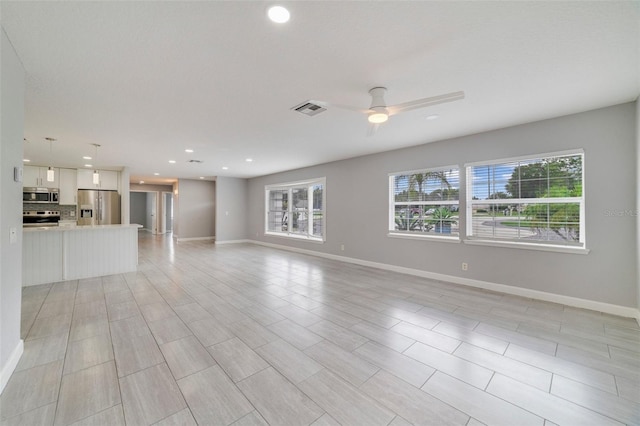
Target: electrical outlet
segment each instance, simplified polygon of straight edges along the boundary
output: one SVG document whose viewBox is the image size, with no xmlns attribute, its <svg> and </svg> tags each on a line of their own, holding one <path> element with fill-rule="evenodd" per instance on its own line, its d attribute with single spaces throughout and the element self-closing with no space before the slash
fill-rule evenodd
<svg viewBox="0 0 640 426">
<path fill-rule="evenodd" d="M 463 262 L 461 266 L 461 267 L 463 271 L 467 271 L 468 269 L 468 263 Z"/>
<path fill-rule="evenodd" d="M 340 247 L 342 252 L 343 250 L 344 252 L 345 248 L 344 243 L 343 245 L 342 243 Z"/>
</svg>

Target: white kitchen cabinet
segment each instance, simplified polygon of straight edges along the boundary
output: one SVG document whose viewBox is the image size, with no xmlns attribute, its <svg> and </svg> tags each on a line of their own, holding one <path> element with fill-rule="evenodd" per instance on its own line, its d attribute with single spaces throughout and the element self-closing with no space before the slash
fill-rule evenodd
<svg viewBox="0 0 640 426">
<path fill-rule="evenodd" d="M 113 171 L 99 170 L 100 181 L 99 184 L 93 184 L 93 169 L 77 169 L 77 189 L 90 189 L 113 190 L 118 190 L 118 184 L 119 172 Z"/>
<path fill-rule="evenodd" d="M 59 178 L 60 185 L 59 194 L 59 205 L 77 205 L 77 169 L 69 169 L 61 168 Z"/>
<path fill-rule="evenodd" d="M 23 166 L 23 187 L 59 188 L 59 177 L 60 169 L 54 167 L 54 181 L 51 182 L 47 181 L 47 173 L 48 167 L 32 166 Z"/>
</svg>

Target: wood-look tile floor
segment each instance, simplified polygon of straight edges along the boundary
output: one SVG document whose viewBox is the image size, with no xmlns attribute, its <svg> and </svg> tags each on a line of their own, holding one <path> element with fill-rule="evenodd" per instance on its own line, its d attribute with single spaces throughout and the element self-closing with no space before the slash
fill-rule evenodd
<svg viewBox="0 0 640 426">
<path fill-rule="evenodd" d="M 22 327 L 24 354 L 0 399 L 0 425 L 322 425 L 392 425 L 421 424 L 444 425 L 599 425 L 640 424 L 640 330 L 635 320 L 389 272 L 249 244 L 221 245 L 200 242 L 174 244 L 171 238 L 141 234 L 139 272 L 23 288 Z"/>
</svg>

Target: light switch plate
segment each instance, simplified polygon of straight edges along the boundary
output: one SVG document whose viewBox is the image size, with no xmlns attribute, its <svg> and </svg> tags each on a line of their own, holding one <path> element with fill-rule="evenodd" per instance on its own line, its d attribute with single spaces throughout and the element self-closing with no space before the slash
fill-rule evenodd
<svg viewBox="0 0 640 426">
<path fill-rule="evenodd" d="M 10 227 L 10 244 L 14 244 L 17 243 L 17 228 L 15 227 Z"/>
<path fill-rule="evenodd" d="M 22 182 L 23 180 L 23 167 L 14 167 L 14 181 L 17 182 Z"/>
</svg>

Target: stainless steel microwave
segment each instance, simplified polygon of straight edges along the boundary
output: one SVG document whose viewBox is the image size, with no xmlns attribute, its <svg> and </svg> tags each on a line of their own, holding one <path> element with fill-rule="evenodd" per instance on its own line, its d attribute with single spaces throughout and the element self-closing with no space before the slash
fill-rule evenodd
<svg viewBox="0 0 640 426">
<path fill-rule="evenodd" d="M 25 187 L 23 190 L 23 203 L 59 203 L 59 193 L 58 189 L 46 188 L 29 187 Z"/>
</svg>

